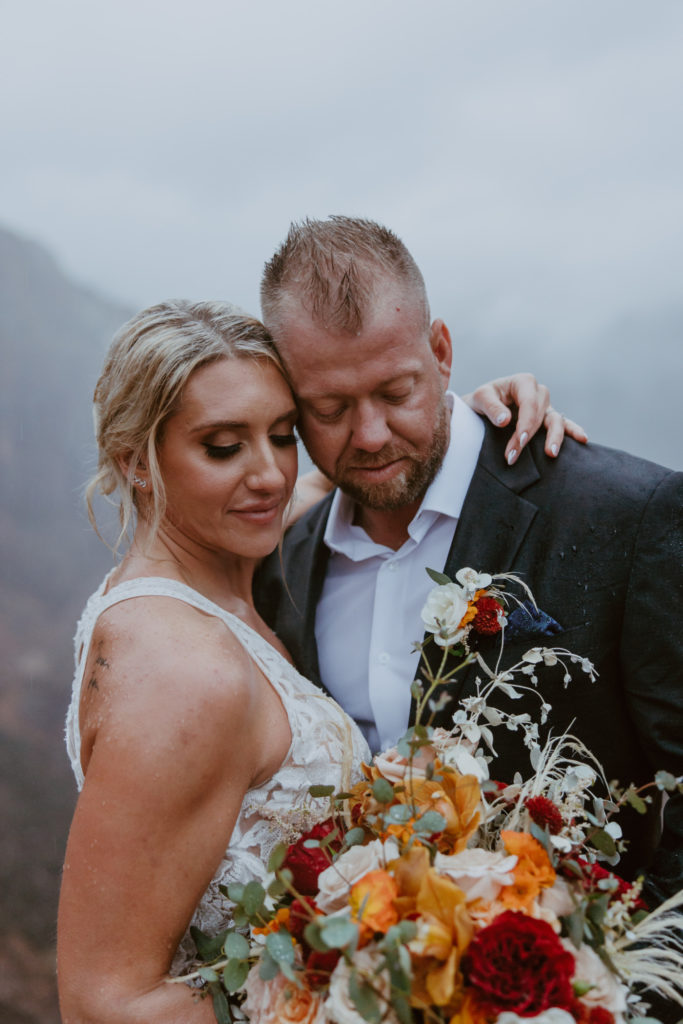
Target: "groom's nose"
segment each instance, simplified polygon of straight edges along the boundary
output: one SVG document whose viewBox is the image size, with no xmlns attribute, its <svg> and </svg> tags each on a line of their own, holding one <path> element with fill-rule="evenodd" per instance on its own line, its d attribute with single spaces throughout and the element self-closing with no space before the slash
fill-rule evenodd
<svg viewBox="0 0 683 1024">
<path fill-rule="evenodd" d="M 386 418 L 386 412 L 381 402 L 369 400 L 359 402 L 352 411 L 351 438 L 353 447 L 360 450 L 371 452 L 379 451 L 390 441 L 392 434 Z"/>
</svg>

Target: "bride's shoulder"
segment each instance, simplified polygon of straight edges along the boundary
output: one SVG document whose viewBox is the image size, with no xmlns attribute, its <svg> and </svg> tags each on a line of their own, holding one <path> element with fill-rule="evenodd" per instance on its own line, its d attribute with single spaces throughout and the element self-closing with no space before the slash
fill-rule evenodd
<svg viewBox="0 0 683 1024">
<path fill-rule="evenodd" d="M 106 691 L 109 701 L 126 703 L 127 707 L 172 700 L 177 706 L 192 702 L 195 706 L 230 701 L 248 685 L 249 658 L 239 641 L 221 620 L 173 597 L 161 596 L 139 596 L 113 605 L 100 615 L 93 631 L 84 683 L 99 692 Z"/>
</svg>

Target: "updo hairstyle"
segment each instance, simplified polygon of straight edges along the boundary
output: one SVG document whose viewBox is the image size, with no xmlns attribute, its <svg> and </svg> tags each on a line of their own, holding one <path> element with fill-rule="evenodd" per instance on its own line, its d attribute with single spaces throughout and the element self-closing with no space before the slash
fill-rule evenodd
<svg viewBox="0 0 683 1024">
<path fill-rule="evenodd" d="M 224 358 L 268 359 L 286 376 L 269 334 L 261 322 L 230 303 L 171 300 L 144 309 L 125 324 L 114 337 L 94 393 L 94 421 L 98 452 L 98 470 L 87 485 L 86 497 L 89 519 L 100 538 L 93 507 L 93 496 L 98 492 L 108 497 L 118 491 L 120 533 L 113 547 L 114 552 L 128 532 L 139 506 L 133 479 L 143 464 L 148 482 L 143 513 L 148 516 L 153 536 L 164 514 L 166 499 L 156 452 L 162 437 L 164 423 L 178 408 L 182 392 L 190 377 L 199 367 Z"/>
</svg>

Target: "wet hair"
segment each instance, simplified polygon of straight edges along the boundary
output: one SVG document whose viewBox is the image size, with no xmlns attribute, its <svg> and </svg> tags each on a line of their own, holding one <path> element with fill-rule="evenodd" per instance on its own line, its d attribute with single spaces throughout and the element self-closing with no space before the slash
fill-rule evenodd
<svg viewBox="0 0 683 1024">
<path fill-rule="evenodd" d="M 264 322 L 276 339 L 288 298 L 297 299 L 321 327 L 351 334 L 359 333 L 376 289 L 390 278 L 411 290 L 421 306 L 425 327 L 429 325 L 429 307 L 423 277 L 415 261 L 400 238 L 387 228 L 367 219 L 333 216 L 325 220 L 306 219 L 291 225 L 287 237 L 264 268 L 261 286 L 261 303 Z"/>
<path fill-rule="evenodd" d="M 94 393 L 94 421 L 98 452 L 98 469 L 86 487 L 86 500 L 90 521 L 99 535 L 93 507 L 93 496 L 98 492 L 108 497 L 117 492 L 120 532 L 112 550 L 117 549 L 134 521 L 139 499 L 133 481 L 143 465 L 148 485 L 145 495 L 145 514 L 149 519 L 152 535 L 156 532 L 166 507 L 166 497 L 157 457 L 157 448 L 162 438 L 164 424 L 179 406 L 183 390 L 192 374 L 201 366 L 227 358 L 268 360 L 286 375 L 269 334 L 261 322 L 229 303 L 170 300 L 144 309 L 122 326 L 113 339 Z"/>
</svg>

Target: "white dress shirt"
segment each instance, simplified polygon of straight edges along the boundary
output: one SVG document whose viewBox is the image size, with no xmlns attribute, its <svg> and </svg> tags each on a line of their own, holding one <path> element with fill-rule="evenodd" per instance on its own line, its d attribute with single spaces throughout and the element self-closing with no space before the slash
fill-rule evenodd
<svg viewBox="0 0 683 1024">
<path fill-rule="evenodd" d="M 336 490 L 323 539 L 331 552 L 321 598 L 317 608 L 315 630 L 322 681 L 334 698 L 360 725 L 373 752 L 393 745 L 407 727 L 411 701 L 410 688 L 418 666 L 419 654 L 411 650 L 413 643 L 422 639 L 423 631 L 420 613 L 433 584 L 425 568 L 443 569 L 484 437 L 484 423 L 455 394 L 447 393 L 452 407 L 450 443 L 440 470 L 429 487 L 419 509 L 408 528 L 409 537 L 398 551 L 372 541 L 363 528 L 353 523 L 354 501 Z"/>
</svg>

